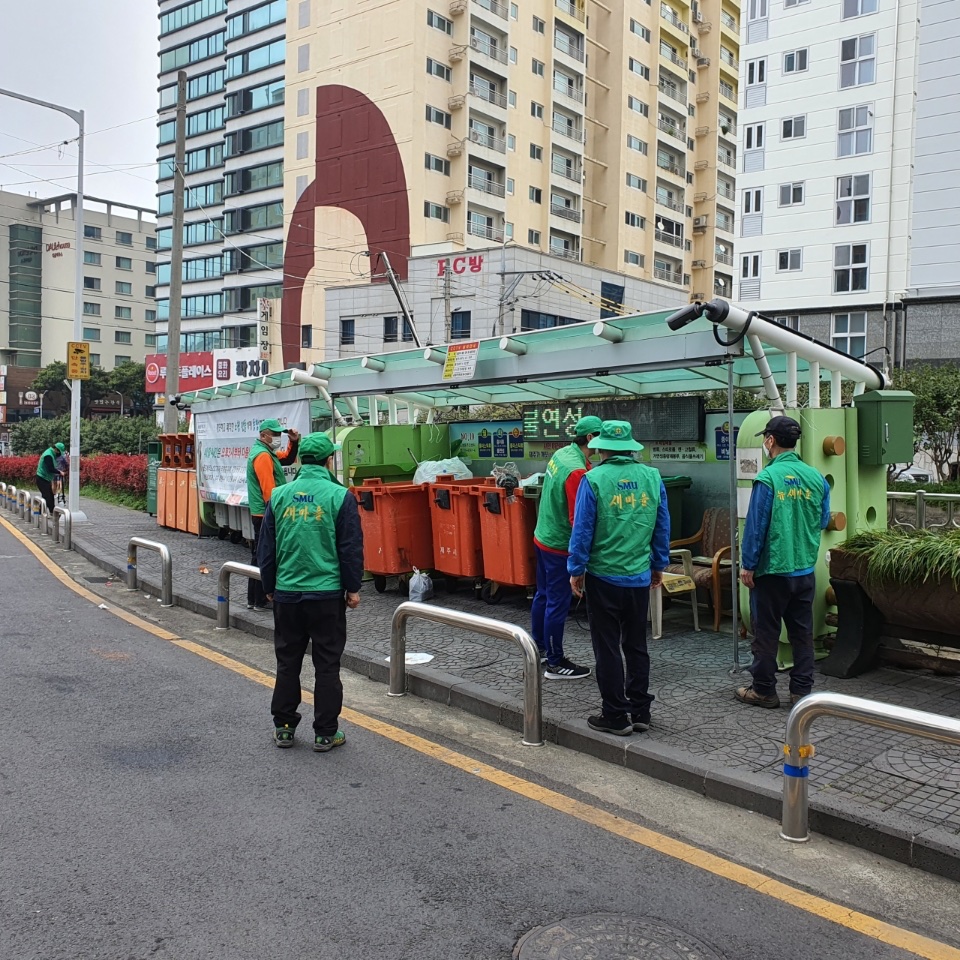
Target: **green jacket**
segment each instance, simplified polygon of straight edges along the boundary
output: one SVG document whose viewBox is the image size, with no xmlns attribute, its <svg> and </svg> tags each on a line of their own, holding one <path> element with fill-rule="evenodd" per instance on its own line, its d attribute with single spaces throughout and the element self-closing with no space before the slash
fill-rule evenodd
<svg viewBox="0 0 960 960">
<path fill-rule="evenodd" d="M 51 481 L 57 476 L 57 472 L 49 467 L 46 462 L 49 457 L 49 463 L 55 465 L 59 452 L 55 447 L 51 446 L 42 453 L 38 462 L 36 475 L 42 479 L 47 481 Z"/>
<path fill-rule="evenodd" d="M 359 589 L 358 584 L 343 584 L 341 574 L 341 551 L 338 547 L 337 527 L 339 515 L 348 496 L 353 502 L 346 505 L 356 514 L 357 504 L 351 493 L 336 480 L 330 472 L 320 465 L 304 464 L 295 480 L 274 490 L 270 502 L 274 530 L 276 563 L 275 590 L 284 593 L 333 593 L 349 588 L 353 590 Z"/>
<path fill-rule="evenodd" d="M 568 551 L 572 529 L 568 500 L 567 481 L 573 472 L 589 469 L 584 449 L 574 443 L 557 450 L 546 465 L 544 483 L 540 494 L 538 517 L 534 533 L 535 540 L 544 547 L 564 552 Z"/>
<path fill-rule="evenodd" d="M 254 467 L 254 461 L 256 457 L 265 452 L 271 456 L 275 481 L 277 486 L 282 486 L 286 481 L 283 469 L 275 453 L 258 438 L 252 446 L 248 457 L 246 473 L 247 483 L 248 503 L 251 516 L 262 516 L 265 512 L 265 500 Z"/>
<path fill-rule="evenodd" d="M 585 475 L 584 481 L 590 484 L 597 501 L 596 519 L 592 546 L 586 570 L 597 576 L 630 576 L 644 573 L 651 568 L 651 547 L 657 520 L 662 480 L 658 470 L 638 462 L 631 455 L 619 455 L 608 458 Z"/>
<path fill-rule="evenodd" d="M 820 472 L 802 461 L 795 452 L 781 453 L 761 471 L 754 482 L 766 485 L 773 491 L 773 497 L 769 527 L 755 576 L 791 574 L 814 567 L 817 563 L 821 541 L 823 503 L 825 495 L 824 479 Z"/>
</svg>

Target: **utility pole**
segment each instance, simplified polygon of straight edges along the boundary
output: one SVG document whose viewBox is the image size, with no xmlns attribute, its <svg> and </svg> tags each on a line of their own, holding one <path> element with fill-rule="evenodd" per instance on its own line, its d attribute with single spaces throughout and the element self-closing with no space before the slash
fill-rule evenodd
<svg viewBox="0 0 960 960">
<path fill-rule="evenodd" d="M 170 399 L 179 393 L 180 338 L 182 289 L 185 173 L 186 107 L 186 90 L 187 74 L 180 70 L 178 77 L 175 135 L 175 160 L 173 205 L 167 348 L 166 393 L 163 418 L 163 429 L 166 434 L 177 433 L 179 412 Z"/>
<path fill-rule="evenodd" d="M 386 252 L 382 250 L 379 255 L 383 258 L 388 280 L 396 297 L 405 321 L 409 325 L 416 347 L 422 347 L 423 345 L 414 322 L 413 316 L 410 310 L 397 277 L 391 265 Z"/>
<path fill-rule="evenodd" d="M 450 343 L 452 339 L 452 320 L 451 297 L 451 275 L 450 258 L 445 259 L 444 278 L 444 312 L 445 316 L 444 339 L 444 343 Z"/>
<path fill-rule="evenodd" d="M 505 290 L 505 257 L 506 237 L 501 247 L 500 287 L 498 309 L 498 323 L 497 330 L 500 337 L 504 337 L 504 312 L 506 295 Z"/>
</svg>

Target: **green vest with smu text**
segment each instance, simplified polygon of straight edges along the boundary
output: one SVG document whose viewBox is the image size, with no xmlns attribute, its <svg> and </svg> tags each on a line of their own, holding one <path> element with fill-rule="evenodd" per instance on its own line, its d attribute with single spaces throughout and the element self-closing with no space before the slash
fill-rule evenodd
<svg viewBox="0 0 960 960">
<path fill-rule="evenodd" d="M 658 470 L 638 462 L 630 455 L 616 455 L 595 466 L 586 476 L 586 481 L 592 486 L 597 502 L 596 526 L 587 571 L 598 576 L 627 576 L 643 573 L 650 569 L 652 539 L 656 524 L 662 480 Z"/>
<path fill-rule="evenodd" d="M 50 456 L 55 464 L 59 452 L 56 448 L 51 446 L 42 453 L 38 465 L 36 475 L 41 478 L 47 481 L 53 481 L 55 474 L 43 465 L 46 457 Z"/>
<path fill-rule="evenodd" d="M 588 467 L 584 449 L 573 443 L 556 451 L 546 465 L 544 482 L 540 497 L 538 518 L 534 534 L 536 540 L 544 546 L 556 550 L 568 551 L 572 529 L 569 519 L 569 512 L 564 485 L 572 472 Z"/>
<path fill-rule="evenodd" d="M 340 562 L 336 540 L 336 519 L 345 498 L 351 495 L 324 466 L 304 463 L 295 480 L 274 490 L 270 502 L 274 518 L 277 569 L 276 574 L 276 590 L 282 592 L 335 592 L 341 590 Z"/>
<path fill-rule="evenodd" d="M 266 506 L 261 488 L 254 467 L 254 459 L 263 452 L 270 454 L 276 486 L 282 486 L 286 481 L 282 466 L 273 451 L 258 439 L 252 445 L 248 458 L 246 472 L 248 500 L 251 516 L 263 516 Z"/>
<path fill-rule="evenodd" d="M 824 478 L 816 469 L 806 464 L 793 452 L 779 454 L 757 476 L 755 483 L 763 483 L 773 491 L 773 501 L 769 528 L 766 540 L 761 552 L 756 575 L 777 574 L 789 574 L 816 566 L 821 540 L 821 523 L 823 502 L 825 494 Z"/>
</svg>

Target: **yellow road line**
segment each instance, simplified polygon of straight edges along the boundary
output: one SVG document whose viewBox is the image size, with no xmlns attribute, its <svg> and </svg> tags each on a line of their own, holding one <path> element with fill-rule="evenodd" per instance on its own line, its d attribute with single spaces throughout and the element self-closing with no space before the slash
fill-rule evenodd
<svg viewBox="0 0 960 960">
<path fill-rule="evenodd" d="M 928 960 L 960 960 L 960 949 L 890 924 L 809 893 L 689 844 L 641 826 L 596 807 L 519 777 L 370 716 L 345 707 L 341 716 L 348 722 L 513 793 L 539 803 L 632 842 L 730 881 L 815 916 Z M 183 639 L 130 613 L 110 606 L 109 611 L 126 622 L 263 686 L 273 687 L 273 676 L 192 641 Z M 102 598 L 76 583 L 21 532 L 0 516 L 0 523 L 29 549 L 59 581 L 86 599 L 99 604 Z M 304 690 L 304 702 L 313 703 L 312 695 Z"/>
</svg>

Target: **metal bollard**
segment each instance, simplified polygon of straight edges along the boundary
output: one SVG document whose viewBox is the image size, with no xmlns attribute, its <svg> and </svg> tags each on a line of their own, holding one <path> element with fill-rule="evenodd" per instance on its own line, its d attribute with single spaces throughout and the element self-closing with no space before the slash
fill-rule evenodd
<svg viewBox="0 0 960 960">
<path fill-rule="evenodd" d="M 258 567 L 233 561 L 228 561 L 221 566 L 218 577 L 217 618 L 217 630 L 230 629 L 230 574 L 236 574 L 250 579 L 261 580 L 260 571 Z"/>
<path fill-rule="evenodd" d="M 128 543 L 128 556 L 126 581 L 128 590 L 138 590 L 137 565 L 137 547 L 158 552 L 161 559 L 161 606 L 166 607 L 173 606 L 172 570 L 172 561 L 169 548 L 164 544 L 133 536 Z"/>
<path fill-rule="evenodd" d="M 18 493 L 17 488 L 11 484 L 8 488 L 6 504 L 7 510 L 13 512 L 15 509 Z"/>
<path fill-rule="evenodd" d="M 17 511 L 21 521 L 28 519 L 27 512 L 30 499 L 32 495 L 29 491 L 22 489 L 18 491 L 17 498 Z"/>
<path fill-rule="evenodd" d="M 393 617 L 391 631 L 390 680 L 388 696 L 404 696 L 406 692 L 406 624 L 409 619 L 422 619 L 451 626 L 461 627 L 485 635 L 513 641 L 520 649 L 524 658 L 524 698 L 523 745 L 542 746 L 542 681 L 538 648 L 531 636 L 523 629 L 513 624 L 459 611 L 406 600 L 398 606 Z"/>
<path fill-rule="evenodd" d="M 30 496 L 30 514 L 27 519 L 31 525 L 35 525 L 40 532 L 42 518 L 45 514 L 46 510 L 46 503 L 41 494 L 34 494 Z"/>
<path fill-rule="evenodd" d="M 7 484 L 4 482 L 0 482 L 0 505 L 6 506 L 7 494 Z"/>
<path fill-rule="evenodd" d="M 51 520 L 52 524 L 53 541 L 56 543 L 61 543 L 60 530 L 60 517 L 63 517 L 64 532 L 63 541 L 65 550 L 72 550 L 72 515 L 68 508 L 59 505 L 55 506 Z"/>
</svg>

